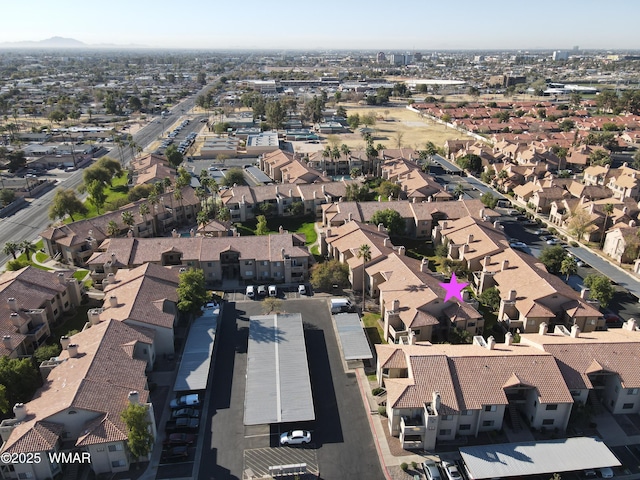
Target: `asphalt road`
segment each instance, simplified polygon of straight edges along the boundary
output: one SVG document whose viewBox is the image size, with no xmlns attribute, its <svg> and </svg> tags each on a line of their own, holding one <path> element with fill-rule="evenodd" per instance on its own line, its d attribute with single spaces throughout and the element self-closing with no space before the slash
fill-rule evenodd
<svg viewBox="0 0 640 480">
<path fill-rule="evenodd" d="M 303 427 L 312 430 L 312 442 L 316 449 L 321 479 L 363 478 L 375 480 L 384 478 L 379 463 L 355 376 L 347 375 L 343 369 L 326 299 L 305 298 L 297 300 L 283 299 L 284 309 L 289 312 L 300 312 L 303 318 L 308 361 L 317 421 Z M 292 426 L 274 427 L 263 435 L 245 435 L 243 419 L 248 331 L 248 320 L 251 315 L 263 314 L 260 301 L 229 302 L 225 307 L 211 386 L 212 392 L 203 450 L 199 471 L 202 479 L 205 474 L 217 480 L 242 478 L 243 456 L 244 449 L 266 447 L 277 447 L 277 433 Z"/>
</svg>

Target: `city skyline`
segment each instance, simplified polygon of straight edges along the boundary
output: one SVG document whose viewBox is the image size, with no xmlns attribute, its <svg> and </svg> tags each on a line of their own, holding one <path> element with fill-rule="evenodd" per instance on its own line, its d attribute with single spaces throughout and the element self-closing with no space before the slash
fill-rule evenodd
<svg viewBox="0 0 640 480">
<path fill-rule="evenodd" d="M 269 9 L 255 0 L 248 0 L 239 8 L 232 4 L 214 5 L 198 0 L 186 6 L 168 0 L 132 2 L 113 0 L 108 6 L 71 0 L 57 2 L 54 9 L 42 0 L 33 0 L 28 11 L 17 2 L 3 7 L 4 17 L 9 20 L 0 32 L 0 43 L 37 41 L 56 36 L 75 39 L 91 46 L 104 45 L 186 49 L 382 50 L 386 51 L 562 49 L 567 51 L 577 45 L 582 49 L 610 49 L 629 50 L 640 49 L 640 38 L 635 34 L 635 20 L 640 14 L 640 3 L 622 0 L 612 0 L 604 10 L 601 2 L 586 0 L 577 5 L 540 0 L 530 9 L 516 9 L 511 1 L 497 0 L 483 3 L 480 11 L 477 2 L 458 0 L 454 10 L 442 3 L 410 1 L 404 3 L 399 12 L 387 3 L 372 1 L 365 6 L 327 0 L 321 6 L 286 0 Z"/>
</svg>

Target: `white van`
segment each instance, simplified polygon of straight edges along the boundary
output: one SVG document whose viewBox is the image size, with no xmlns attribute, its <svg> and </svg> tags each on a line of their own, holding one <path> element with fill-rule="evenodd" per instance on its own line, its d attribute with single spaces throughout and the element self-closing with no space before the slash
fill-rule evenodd
<svg viewBox="0 0 640 480">
<path fill-rule="evenodd" d="M 345 298 L 334 298 L 330 300 L 331 304 L 331 313 L 333 314 L 347 312 L 351 312 L 353 309 L 353 307 L 349 300 Z"/>
<path fill-rule="evenodd" d="M 271 297 L 276 297 L 277 295 L 277 287 L 274 285 L 269 285 L 268 290 L 268 295 Z"/>
<path fill-rule="evenodd" d="M 250 285 L 246 287 L 246 290 L 245 295 L 249 298 L 253 299 L 255 296 L 255 290 L 253 285 Z"/>
</svg>

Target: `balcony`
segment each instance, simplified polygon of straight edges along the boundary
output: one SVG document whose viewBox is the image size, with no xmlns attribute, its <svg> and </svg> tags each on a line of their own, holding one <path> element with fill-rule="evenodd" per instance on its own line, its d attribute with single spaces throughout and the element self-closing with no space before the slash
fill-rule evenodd
<svg viewBox="0 0 640 480">
<path fill-rule="evenodd" d="M 27 332 L 26 336 L 28 341 L 33 342 L 40 344 L 40 339 L 45 338 L 49 335 L 49 330 L 47 324 L 41 324 L 36 326 Z"/>
<path fill-rule="evenodd" d="M 423 441 L 421 440 L 406 440 L 402 441 L 402 448 L 406 450 L 419 450 L 423 449 Z"/>
<path fill-rule="evenodd" d="M 425 433 L 426 429 L 423 418 L 419 417 L 410 417 L 402 416 L 400 425 L 402 435 L 406 436 L 411 435 L 421 435 Z"/>
<path fill-rule="evenodd" d="M 400 337 L 403 336 L 408 336 L 409 331 L 405 329 L 403 330 L 397 330 L 391 325 L 389 325 L 389 335 L 393 340 L 394 343 L 398 343 L 400 341 Z"/>
</svg>

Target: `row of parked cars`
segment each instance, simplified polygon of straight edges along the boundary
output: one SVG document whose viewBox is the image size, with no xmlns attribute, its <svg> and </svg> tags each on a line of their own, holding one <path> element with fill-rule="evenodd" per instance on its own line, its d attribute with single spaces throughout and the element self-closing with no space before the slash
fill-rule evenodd
<svg viewBox="0 0 640 480">
<path fill-rule="evenodd" d="M 166 423 L 165 428 L 166 437 L 163 443 L 163 449 L 161 457 L 161 461 L 166 462 L 174 462 L 188 459 L 190 448 L 197 440 L 197 434 L 200 424 L 200 398 L 198 394 L 189 394 L 178 397 L 170 402 L 171 414 L 171 419 Z"/>
<path fill-rule="evenodd" d="M 268 295 L 270 297 L 278 297 L 278 287 L 275 285 L 269 285 L 268 287 L 264 285 L 256 286 L 252 285 L 248 285 L 245 290 L 245 294 L 247 298 L 253 299 L 265 297 Z M 304 284 L 300 284 L 297 288 L 297 292 L 301 295 L 307 295 L 307 289 Z"/>
</svg>

